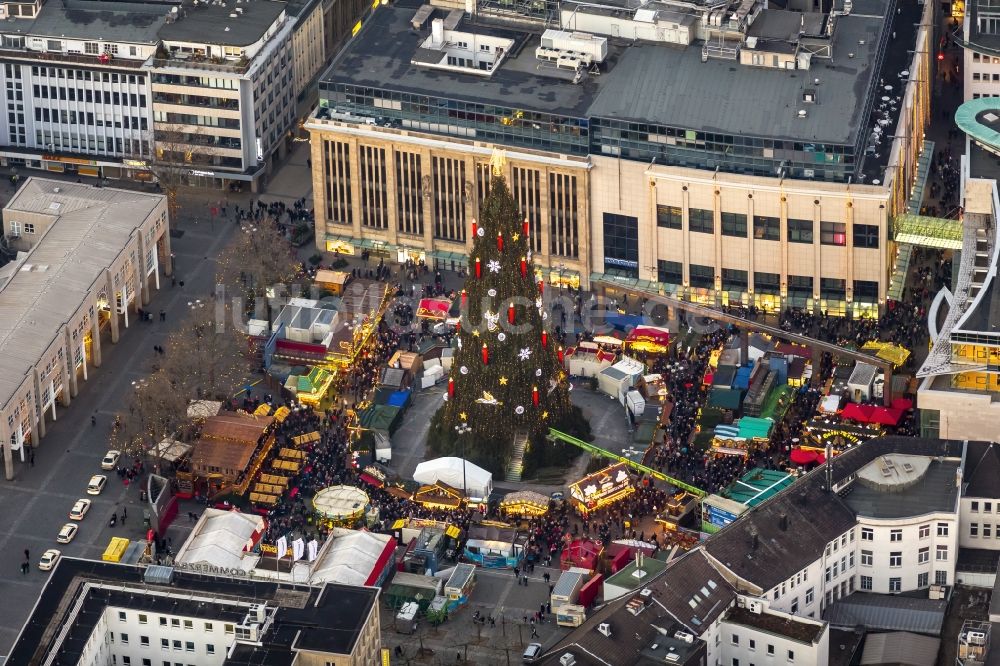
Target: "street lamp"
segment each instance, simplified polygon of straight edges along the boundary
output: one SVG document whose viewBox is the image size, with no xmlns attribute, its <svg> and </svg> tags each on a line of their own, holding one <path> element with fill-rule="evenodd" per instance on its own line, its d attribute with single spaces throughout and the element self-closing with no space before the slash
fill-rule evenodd
<svg viewBox="0 0 1000 666">
<path fill-rule="evenodd" d="M 462 450 L 463 494 L 468 498 L 466 477 L 465 439 L 462 436 L 471 432 L 473 429 L 464 422 L 455 426 L 455 430 L 458 436 L 458 440 L 462 442 Z"/>
</svg>

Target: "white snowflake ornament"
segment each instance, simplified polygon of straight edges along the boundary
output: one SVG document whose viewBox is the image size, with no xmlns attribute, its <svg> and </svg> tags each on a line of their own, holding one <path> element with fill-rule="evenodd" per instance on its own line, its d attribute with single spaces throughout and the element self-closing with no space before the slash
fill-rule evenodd
<svg viewBox="0 0 1000 666">
<path fill-rule="evenodd" d="M 499 261 L 494 259 L 489 261 L 487 265 L 488 269 L 493 273 L 499 273 L 501 269 L 501 265 Z"/>
<path fill-rule="evenodd" d="M 483 228 L 481 227 L 480 226 L 477 230 L 477 236 L 482 237 L 483 237 L 485 233 Z"/>
<path fill-rule="evenodd" d="M 537 368 L 535 372 L 535 376 L 537 377 L 541 377 L 542 375 L 542 370 L 541 368 Z"/>
<path fill-rule="evenodd" d="M 460 369 L 460 373 L 463 375 L 467 375 L 469 371 L 467 367 L 467 366 L 462 365 Z"/>
<path fill-rule="evenodd" d="M 488 290 L 488 295 L 491 297 L 496 297 L 497 293 L 496 289 L 491 288 L 491 289 Z"/>
<path fill-rule="evenodd" d="M 524 407 L 520 405 L 518 405 L 515 409 L 515 413 L 518 415 L 522 415 L 525 411 Z"/>
<path fill-rule="evenodd" d="M 526 361 L 530 359 L 532 351 L 529 347 L 521 348 L 518 354 L 519 360 Z"/>
</svg>

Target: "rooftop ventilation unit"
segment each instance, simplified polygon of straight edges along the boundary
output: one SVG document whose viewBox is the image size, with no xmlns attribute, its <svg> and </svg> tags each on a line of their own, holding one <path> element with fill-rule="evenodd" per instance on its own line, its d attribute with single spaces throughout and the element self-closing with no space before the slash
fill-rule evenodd
<svg viewBox="0 0 1000 666">
<path fill-rule="evenodd" d="M 609 623 L 602 623 L 598 625 L 597 630 L 599 633 L 608 638 L 611 638 L 612 634 L 611 627 Z"/>
</svg>

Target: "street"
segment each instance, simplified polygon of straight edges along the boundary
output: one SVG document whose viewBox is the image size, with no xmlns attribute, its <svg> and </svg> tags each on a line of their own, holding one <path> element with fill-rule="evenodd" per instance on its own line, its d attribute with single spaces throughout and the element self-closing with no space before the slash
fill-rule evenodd
<svg viewBox="0 0 1000 666">
<path fill-rule="evenodd" d="M 194 298 L 208 299 L 214 288 L 215 258 L 238 227 L 231 220 L 210 218 L 209 205 L 224 196 L 230 202 L 246 206 L 253 195 L 190 190 L 179 194 L 182 210 L 172 227 L 184 232 L 171 238 L 177 286 L 171 286 L 171 279 L 161 279 L 161 290 L 152 289 L 148 311 L 166 311 L 166 321 L 139 322 L 133 319 L 115 346 L 105 339 L 103 366 L 89 369 L 87 381 L 80 380 L 80 390 L 69 408 L 57 407 L 57 420 L 47 424 L 47 433 L 35 449 L 34 464 L 22 463 L 15 454 L 15 479 L 10 482 L 0 482 L 0 501 L 9 508 L 0 514 L 0 567 L 6 571 L 1 584 L 8 619 L 0 627 L 0 655 L 6 655 L 34 604 L 47 575 L 36 567 L 39 557 L 47 548 L 58 548 L 64 555 L 100 559 L 111 537 L 145 538 L 137 483 L 127 489 L 114 471 L 102 472 L 99 463 L 106 450 L 115 413 L 122 408 L 134 382 L 148 375 L 155 345 L 164 344 L 167 334 L 180 323 Z M 307 144 L 296 144 L 301 150 L 289 161 L 299 178 L 274 178 L 275 183 L 290 185 L 288 191 L 276 189 L 259 196 L 262 201 L 295 199 L 309 193 L 301 190 L 304 164 Z M 92 498 L 91 511 L 80 524 L 79 533 L 70 544 L 56 544 L 56 536 L 76 499 Z M 186 513 L 201 507 L 181 505 L 179 516 L 165 535 L 176 551 L 191 528 Z M 108 474 L 108 485 L 100 496 L 88 496 L 85 491 L 91 474 Z M 127 520 L 109 528 L 111 513 L 127 508 Z M 26 548 L 30 556 L 30 571 L 25 576 L 20 570 Z M 0 199 L 5 202 L 14 191 L 4 179 Z M 91 415 L 96 416 L 96 425 L 91 424 Z"/>
</svg>

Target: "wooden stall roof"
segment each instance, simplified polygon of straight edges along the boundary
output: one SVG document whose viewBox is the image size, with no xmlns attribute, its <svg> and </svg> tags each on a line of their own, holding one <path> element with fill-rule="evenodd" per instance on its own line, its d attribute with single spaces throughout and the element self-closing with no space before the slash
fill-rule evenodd
<svg viewBox="0 0 1000 666">
<path fill-rule="evenodd" d="M 207 440 L 203 439 L 195 442 L 194 451 L 192 457 L 192 464 L 196 471 L 205 470 L 209 468 L 218 468 L 223 471 L 228 470 L 238 472 L 246 469 L 252 458 L 256 445 L 242 444 L 219 440 Z"/>
<path fill-rule="evenodd" d="M 274 420 L 273 416 L 255 416 L 233 414 L 209 417 L 202 426 L 201 435 L 202 439 L 224 440 L 247 443 L 256 444 L 264 432 Z"/>
</svg>

